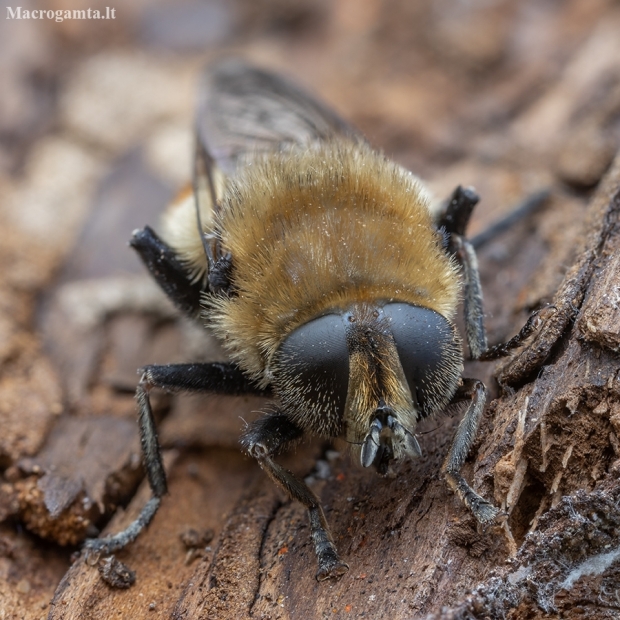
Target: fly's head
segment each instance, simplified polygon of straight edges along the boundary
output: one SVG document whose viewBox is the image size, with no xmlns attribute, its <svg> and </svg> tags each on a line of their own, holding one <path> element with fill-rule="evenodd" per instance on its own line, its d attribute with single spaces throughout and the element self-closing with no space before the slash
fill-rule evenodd
<svg viewBox="0 0 620 620">
<path fill-rule="evenodd" d="M 391 461 L 422 456 L 415 434 L 417 422 L 443 408 L 449 403 L 457 388 L 462 370 L 462 352 L 461 341 L 453 324 L 434 310 L 405 303 L 392 301 L 385 303 L 356 303 L 345 311 L 326 314 L 301 325 L 289 334 L 278 349 L 270 367 L 272 382 L 285 412 L 304 430 L 330 437 L 343 437 L 354 448 L 363 467 L 374 466 L 379 473 L 386 474 Z"/>
</svg>

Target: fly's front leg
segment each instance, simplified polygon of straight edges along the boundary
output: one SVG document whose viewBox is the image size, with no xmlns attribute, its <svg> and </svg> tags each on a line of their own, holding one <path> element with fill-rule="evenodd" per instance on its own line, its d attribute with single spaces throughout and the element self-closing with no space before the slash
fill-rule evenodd
<svg viewBox="0 0 620 620">
<path fill-rule="evenodd" d="M 522 345 L 529 336 L 538 331 L 545 320 L 551 317 L 557 310 L 555 306 L 549 306 L 532 313 L 522 328 L 514 337 L 507 341 L 487 348 L 479 357 L 478 359 L 482 361 L 489 361 L 510 355 L 514 349 Z"/>
<path fill-rule="evenodd" d="M 514 337 L 507 341 L 491 347 L 488 346 L 484 322 L 483 303 L 483 297 L 480 282 L 476 255 L 472 244 L 463 237 L 453 236 L 451 242 L 456 252 L 456 256 L 463 268 L 464 290 L 464 312 L 466 328 L 466 337 L 472 359 L 488 361 L 509 355 L 517 348 L 524 344 L 527 339 L 538 330 L 544 321 L 556 311 L 554 306 L 546 307 L 531 314 L 528 320 Z"/>
<path fill-rule="evenodd" d="M 142 530 L 148 526 L 160 505 L 162 497 L 167 493 L 167 483 L 149 395 L 154 386 L 172 392 L 211 392 L 230 395 L 245 394 L 268 395 L 269 391 L 258 387 L 249 380 L 234 363 L 212 363 L 165 365 L 154 365 L 145 367 L 136 391 L 136 399 L 138 406 L 138 419 L 143 460 L 152 496 L 142 510 L 138 518 L 124 530 L 110 537 L 85 540 L 84 548 L 88 552 L 110 554 L 126 546 L 135 540 Z"/>
<path fill-rule="evenodd" d="M 105 538 L 89 539 L 85 540 L 84 549 L 88 552 L 101 553 L 107 555 L 123 548 L 135 540 L 142 530 L 146 528 L 153 518 L 159 508 L 162 498 L 167 492 L 167 484 L 166 477 L 161 456 L 161 452 L 149 397 L 149 393 L 154 384 L 148 378 L 148 373 L 144 372 L 136 392 L 136 398 L 138 405 L 138 416 L 143 462 L 151 490 L 153 496 L 142 509 L 138 518 L 122 531 L 117 534 Z"/>
<path fill-rule="evenodd" d="M 448 202 L 438 222 L 438 227 L 446 233 L 448 241 L 446 250 L 455 256 L 463 270 L 464 294 L 464 308 L 466 337 L 472 359 L 478 359 L 487 348 L 486 333 L 484 323 L 482 290 L 480 282 L 477 260 L 474 248 L 465 237 L 466 229 L 475 206 L 480 198 L 472 188 L 463 188 L 459 185 L 454 191 Z"/>
<path fill-rule="evenodd" d="M 443 466 L 443 470 L 447 481 L 451 488 L 457 493 L 464 503 L 471 511 L 479 522 L 486 523 L 494 519 L 500 511 L 496 507 L 476 493 L 470 486 L 460 472 L 475 438 L 486 400 L 486 390 L 484 384 L 480 381 L 472 379 L 463 379 L 461 385 L 452 400 L 453 403 L 469 400 L 469 405 L 458 427 L 453 441 Z"/>
<path fill-rule="evenodd" d="M 456 256 L 463 268 L 464 293 L 463 304 L 466 335 L 471 358 L 477 360 L 488 347 L 484 320 L 482 288 L 480 282 L 477 258 L 472 245 L 463 237 L 452 235 L 451 243 L 455 250 Z"/>
<path fill-rule="evenodd" d="M 474 189 L 457 187 L 450 199 L 444 212 L 437 223 L 448 235 L 448 251 L 456 257 L 463 270 L 464 294 L 463 300 L 466 335 L 471 359 L 488 361 L 511 354 L 514 349 L 522 345 L 528 337 L 538 330 L 543 321 L 556 309 L 551 306 L 533 313 L 517 335 L 506 342 L 490 347 L 488 345 L 484 321 L 483 297 L 476 254 L 473 244 L 465 236 L 465 231 L 474 207 L 479 199 Z"/>
<path fill-rule="evenodd" d="M 338 579 L 348 571 L 349 566 L 340 559 L 319 500 L 306 484 L 273 460 L 275 456 L 298 441 L 304 432 L 283 414 L 271 414 L 249 425 L 241 439 L 242 445 L 247 452 L 256 459 L 261 467 L 277 485 L 284 489 L 289 496 L 303 504 L 308 510 L 311 529 L 311 534 L 318 562 L 317 580 Z"/>
</svg>

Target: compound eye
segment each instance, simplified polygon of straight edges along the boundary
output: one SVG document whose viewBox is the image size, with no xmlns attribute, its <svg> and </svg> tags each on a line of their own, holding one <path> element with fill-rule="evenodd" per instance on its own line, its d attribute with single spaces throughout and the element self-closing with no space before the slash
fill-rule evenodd
<svg viewBox="0 0 620 620">
<path fill-rule="evenodd" d="M 328 314 L 312 320 L 296 329 L 288 335 L 276 353 L 272 366 L 275 387 L 286 410 L 292 413 L 306 414 L 311 411 L 316 412 L 320 408 L 324 422 L 332 420 L 340 422 L 345 407 L 348 387 L 349 369 L 349 354 L 346 340 L 344 319 L 342 315 Z"/>
<path fill-rule="evenodd" d="M 391 303 L 385 305 L 383 309 L 386 316 L 390 319 L 391 329 L 404 373 L 413 396 L 417 399 L 423 418 L 447 404 L 453 395 L 462 371 L 462 350 L 459 337 L 455 329 L 446 318 L 433 310 L 404 303 Z"/>
</svg>

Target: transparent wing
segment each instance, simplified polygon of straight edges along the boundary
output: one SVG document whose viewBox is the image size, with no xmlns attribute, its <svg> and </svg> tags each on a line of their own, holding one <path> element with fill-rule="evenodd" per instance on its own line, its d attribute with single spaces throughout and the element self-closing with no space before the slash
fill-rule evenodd
<svg viewBox="0 0 620 620">
<path fill-rule="evenodd" d="M 179 211 L 167 220 L 166 237 L 185 262 L 193 280 L 217 272 L 218 265 L 225 265 L 230 258 L 223 256 L 215 226 L 215 215 L 219 207 L 228 176 L 234 176 L 237 169 L 261 153 L 284 150 L 296 144 L 303 145 L 337 136 L 356 141 L 364 141 L 363 137 L 353 129 L 334 112 L 290 81 L 273 73 L 253 67 L 240 60 L 227 59 L 214 64 L 205 71 L 200 89 L 196 119 L 196 150 L 194 176 L 194 200 L 183 204 L 184 212 Z"/>
<path fill-rule="evenodd" d="M 273 73 L 250 66 L 242 61 L 229 59 L 215 64 L 205 72 L 199 100 L 197 120 L 197 137 L 206 162 L 210 159 L 225 175 L 234 175 L 237 166 L 257 154 L 286 148 L 294 144 L 305 144 L 339 135 L 356 141 L 364 139 L 334 112 L 290 81 Z"/>
</svg>

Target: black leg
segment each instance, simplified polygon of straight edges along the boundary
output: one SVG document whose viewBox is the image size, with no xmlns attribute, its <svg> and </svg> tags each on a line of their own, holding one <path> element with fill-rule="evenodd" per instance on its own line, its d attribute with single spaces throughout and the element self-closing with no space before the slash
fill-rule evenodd
<svg viewBox="0 0 620 620">
<path fill-rule="evenodd" d="M 158 438 L 149 397 L 150 390 L 155 387 L 171 391 L 213 392 L 225 394 L 251 394 L 267 395 L 269 391 L 259 388 L 251 382 L 247 378 L 234 363 L 216 363 L 206 364 L 153 365 L 145 367 L 136 391 L 136 398 L 138 406 L 138 417 L 144 466 L 153 496 L 142 510 L 138 518 L 124 530 L 115 535 L 106 538 L 88 539 L 83 546 L 87 552 L 110 554 L 134 541 L 139 534 L 151 521 L 160 505 L 161 499 L 167 492 L 167 485 Z"/>
<path fill-rule="evenodd" d="M 518 334 L 506 342 L 490 347 L 488 345 L 484 321 L 483 297 L 476 254 L 474 246 L 465 236 L 466 228 L 473 210 L 479 199 L 474 190 L 470 188 L 463 188 L 459 186 L 452 194 L 438 222 L 438 227 L 444 230 L 447 237 L 447 251 L 455 256 L 463 270 L 464 294 L 464 312 L 466 335 L 471 359 L 490 360 L 509 355 L 514 349 L 522 345 L 527 338 L 538 329 L 550 311 L 556 311 L 551 307 L 533 313 Z M 514 215 L 502 221 L 502 225 L 496 227 L 500 232 L 506 228 L 506 223 L 533 211 L 532 203 L 536 208 L 545 200 L 546 194 L 541 193 L 531 200 Z"/>
<path fill-rule="evenodd" d="M 151 521 L 159 507 L 162 498 L 167 491 L 167 483 L 159 444 L 149 396 L 149 392 L 153 384 L 148 381 L 146 373 L 144 373 L 136 391 L 136 398 L 139 411 L 138 415 L 143 461 L 149 483 L 153 496 L 142 510 L 138 518 L 122 531 L 106 538 L 86 539 L 84 546 L 86 552 L 109 554 L 123 548 L 135 540 L 140 533 Z"/>
<path fill-rule="evenodd" d="M 146 267 L 165 293 L 182 313 L 192 318 L 200 317 L 201 307 L 201 297 L 204 287 L 202 280 L 192 281 L 185 267 L 175 251 L 162 240 L 157 235 L 149 226 L 134 232 L 130 244 L 139 254 Z"/>
<path fill-rule="evenodd" d="M 539 210 L 541 206 L 545 204 L 551 193 L 549 189 L 543 189 L 528 196 L 505 216 L 496 221 L 483 231 L 469 240 L 476 250 L 478 250 L 502 233 L 508 230 L 517 223 L 521 221 Z"/>
<path fill-rule="evenodd" d="M 299 428 L 284 414 L 272 414 L 252 423 L 243 434 L 241 442 L 245 450 L 257 460 L 259 464 L 275 483 L 279 485 L 289 496 L 303 504 L 308 510 L 312 537 L 318 562 L 317 580 L 338 579 L 348 571 L 348 565 L 341 560 L 334 543 L 324 513 L 317 497 L 304 483 L 274 461 L 272 457 L 289 447 L 301 438 L 303 431 Z"/>
<path fill-rule="evenodd" d="M 533 333 L 538 330 L 544 321 L 557 311 L 555 306 L 549 306 L 531 314 L 527 321 L 518 333 L 514 337 L 507 341 L 487 348 L 478 358 L 483 361 L 490 361 L 502 357 L 510 355 L 513 350 L 522 345 L 527 338 Z"/>
<path fill-rule="evenodd" d="M 232 395 L 251 394 L 263 396 L 271 396 L 269 388 L 262 389 L 247 377 L 236 364 L 229 362 L 212 362 L 207 363 L 172 364 L 168 365 L 150 365 L 141 369 L 144 374 L 143 378 L 152 386 L 158 387 L 170 392 L 186 391 L 191 392 L 211 392 Z"/>
<path fill-rule="evenodd" d="M 454 249 L 456 257 L 463 267 L 464 295 L 463 303 L 467 342 L 469 347 L 471 359 L 488 361 L 510 355 L 513 350 L 524 344 L 525 340 L 540 328 L 545 319 L 555 312 L 555 307 L 551 306 L 532 313 L 517 335 L 505 342 L 489 347 L 487 341 L 484 319 L 483 304 L 483 297 L 475 251 L 471 243 L 463 237 L 452 235 L 450 243 Z"/>
<path fill-rule="evenodd" d="M 462 266 L 464 286 L 464 313 L 467 342 L 472 359 L 491 360 L 508 354 L 523 343 L 556 308 L 551 307 L 534 313 L 515 337 L 505 342 L 492 347 L 488 346 L 484 322 L 483 297 L 474 245 L 465 238 L 466 228 L 478 197 L 473 190 L 457 187 L 448 202 L 438 222 L 438 227 L 445 232 L 447 252 L 454 255 Z M 493 520 L 499 512 L 497 508 L 477 494 L 469 485 L 460 472 L 475 437 L 486 399 L 486 389 L 481 381 L 470 379 L 463 379 L 450 404 L 466 401 L 470 402 L 456 433 L 443 467 L 447 482 L 482 524 Z M 495 232 L 500 232 L 517 216 L 507 218 L 495 227 Z M 518 217 L 531 212 L 534 208 L 528 203 L 527 208 L 521 207 Z M 536 197 L 535 206 L 543 203 L 543 195 Z M 480 243 L 488 241 L 487 236 L 480 239 Z"/>
<path fill-rule="evenodd" d="M 463 382 L 453 398 L 452 403 L 470 400 L 469 405 L 457 430 L 453 441 L 443 466 L 443 470 L 447 481 L 451 488 L 457 493 L 464 503 L 472 512 L 479 522 L 486 523 L 494 519 L 499 510 L 475 492 L 466 481 L 460 472 L 476 435 L 486 399 L 486 390 L 482 382 L 472 379 L 463 379 Z"/>
<path fill-rule="evenodd" d="M 482 354 L 488 347 L 484 322 L 483 299 L 476 254 L 470 243 L 463 237 L 456 235 L 452 235 L 451 244 L 455 251 L 455 256 L 462 266 L 463 270 L 464 289 L 463 306 L 465 322 L 466 336 L 470 353 L 472 359 L 479 359 Z"/>
<path fill-rule="evenodd" d="M 448 237 L 447 251 L 455 256 L 463 268 L 464 294 L 464 309 L 466 332 L 466 337 L 472 359 L 478 359 L 487 348 L 487 342 L 484 324 L 482 289 L 480 283 L 477 260 L 473 247 L 465 238 L 466 229 L 473 210 L 480 198 L 472 188 L 463 188 L 459 185 L 454 191 L 438 221 L 438 227 L 444 230 Z"/>
<path fill-rule="evenodd" d="M 458 186 L 448 200 L 442 214 L 440 216 L 437 224 L 438 228 L 442 228 L 450 235 L 465 236 L 467 226 L 475 205 L 479 202 L 479 197 L 473 188 L 465 188 Z"/>
</svg>

